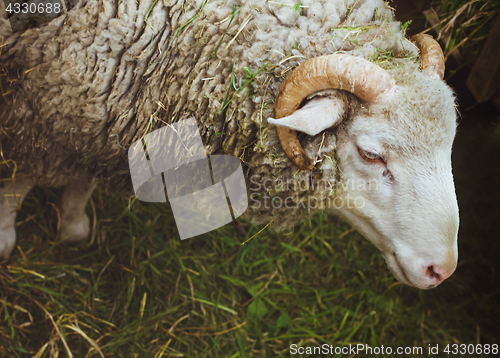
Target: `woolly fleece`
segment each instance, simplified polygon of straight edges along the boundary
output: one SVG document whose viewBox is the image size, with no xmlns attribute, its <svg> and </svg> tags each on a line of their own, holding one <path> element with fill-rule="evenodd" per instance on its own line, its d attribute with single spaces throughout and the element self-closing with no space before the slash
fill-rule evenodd
<svg viewBox="0 0 500 358">
<path fill-rule="evenodd" d="M 277 139 L 274 126 L 267 123 L 279 85 L 288 71 L 307 59 L 340 51 L 370 60 L 389 70 L 397 82 L 411 83 L 410 78 L 418 78 L 421 83 L 435 85 L 418 74 L 418 49 L 405 38 L 404 30 L 394 18 L 392 9 L 382 0 L 302 0 L 300 10 L 274 1 L 252 1 L 242 5 L 240 1 L 188 1 L 182 9 L 180 1 L 124 0 L 81 0 L 70 12 L 41 27 L 13 34 L 2 8 L 0 12 L 0 41 L 4 41 L 0 54 L 0 66 L 5 75 L 0 80 L 4 93 L 0 116 L 0 139 L 4 158 L 14 160 L 19 168 L 17 175 L 31 178 L 34 183 L 44 186 L 62 186 L 85 174 L 109 187 L 131 190 L 127 153 L 129 146 L 150 131 L 169 123 L 195 117 L 208 153 L 226 153 L 240 158 L 244 163 L 251 194 L 266 192 L 262 184 L 269 180 L 277 196 L 293 197 L 294 202 L 301 203 L 315 198 L 319 205 L 312 211 L 306 206 L 255 209 L 260 215 L 249 213 L 263 223 L 275 218 L 277 227 L 289 226 L 318 209 L 340 188 L 341 174 L 337 169 L 335 152 L 336 130 L 330 129 L 314 137 L 301 136 L 306 153 L 318 161 L 317 170 L 298 173 L 285 156 Z M 248 73 L 247 67 L 253 75 L 262 70 L 244 90 L 236 93 L 235 88 L 244 86 Z M 361 109 L 362 105 L 353 95 L 346 94 L 353 108 Z M 321 185 L 305 188 L 300 184 L 323 179 Z M 232 14 L 241 4 L 241 8 L 228 28 Z M 234 98 L 226 108 L 222 109 L 227 94 L 229 99 Z M 300 183 L 295 187 L 278 183 Z"/>
</svg>

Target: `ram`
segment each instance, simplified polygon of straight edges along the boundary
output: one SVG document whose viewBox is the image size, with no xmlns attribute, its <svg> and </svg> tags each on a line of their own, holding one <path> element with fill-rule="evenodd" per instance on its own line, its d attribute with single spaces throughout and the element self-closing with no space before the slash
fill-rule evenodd
<svg viewBox="0 0 500 358">
<path fill-rule="evenodd" d="M 244 163 L 250 206 L 245 215 L 256 222 L 271 222 L 278 229 L 291 226 L 319 210 L 328 210 L 346 218 L 381 251 L 395 277 L 402 282 L 423 289 L 435 287 L 454 272 L 457 261 L 458 210 L 451 168 L 451 150 L 456 128 L 455 101 L 451 89 L 443 82 L 444 60 L 438 44 L 428 35 L 417 36 L 414 43 L 405 37 L 405 27 L 394 20 L 392 9 L 382 0 L 311 0 L 293 4 L 283 1 L 231 1 L 81 0 L 73 9 L 45 25 L 22 33 L 13 33 L 3 10 L 0 16 L 2 109 L 0 113 L 0 139 L 4 182 L 0 212 L 0 256 L 7 259 L 15 244 L 14 214 L 31 186 L 66 186 L 61 202 L 61 237 L 71 241 L 83 240 L 89 233 L 89 220 L 83 210 L 96 184 L 130 193 L 131 183 L 126 151 L 150 131 L 189 118 L 195 118 L 208 154 L 221 153 L 237 156 Z"/>
</svg>

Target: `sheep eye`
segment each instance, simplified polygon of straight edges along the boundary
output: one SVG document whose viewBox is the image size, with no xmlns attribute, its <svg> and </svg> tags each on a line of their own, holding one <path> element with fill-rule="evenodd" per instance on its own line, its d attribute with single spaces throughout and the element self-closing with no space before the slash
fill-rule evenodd
<svg viewBox="0 0 500 358">
<path fill-rule="evenodd" d="M 360 149 L 359 147 L 358 150 L 358 151 L 361 157 L 366 161 L 374 163 L 375 162 L 379 162 L 383 163 L 385 162 L 382 158 L 382 157 L 375 153 Z"/>
</svg>

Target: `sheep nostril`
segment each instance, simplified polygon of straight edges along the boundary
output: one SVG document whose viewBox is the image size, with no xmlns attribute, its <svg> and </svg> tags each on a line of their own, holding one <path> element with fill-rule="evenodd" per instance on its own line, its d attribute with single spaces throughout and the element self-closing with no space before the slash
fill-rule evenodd
<svg viewBox="0 0 500 358">
<path fill-rule="evenodd" d="M 427 276 L 431 278 L 437 278 L 435 279 L 439 282 L 441 281 L 441 277 L 439 273 L 436 273 L 433 266 L 428 266 L 426 272 Z"/>
</svg>

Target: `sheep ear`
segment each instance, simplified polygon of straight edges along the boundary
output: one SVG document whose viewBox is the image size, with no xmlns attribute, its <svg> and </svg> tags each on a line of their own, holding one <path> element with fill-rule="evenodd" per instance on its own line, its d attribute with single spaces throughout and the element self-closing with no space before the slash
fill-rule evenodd
<svg viewBox="0 0 500 358">
<path fill-rule="evenodd" d="M 306 105 L 289 116 L 277 119 L 268 118 L 268 122 L 277 126 L 285 127 L 302 132 L 306 133 L 313 136 L 328 128 L 332 127 L 340 123 L 347 106 L 341 96 L 329 96 L 327 97 L 320 97 L 314 98 L 307 103 Z"/>
</svg>

